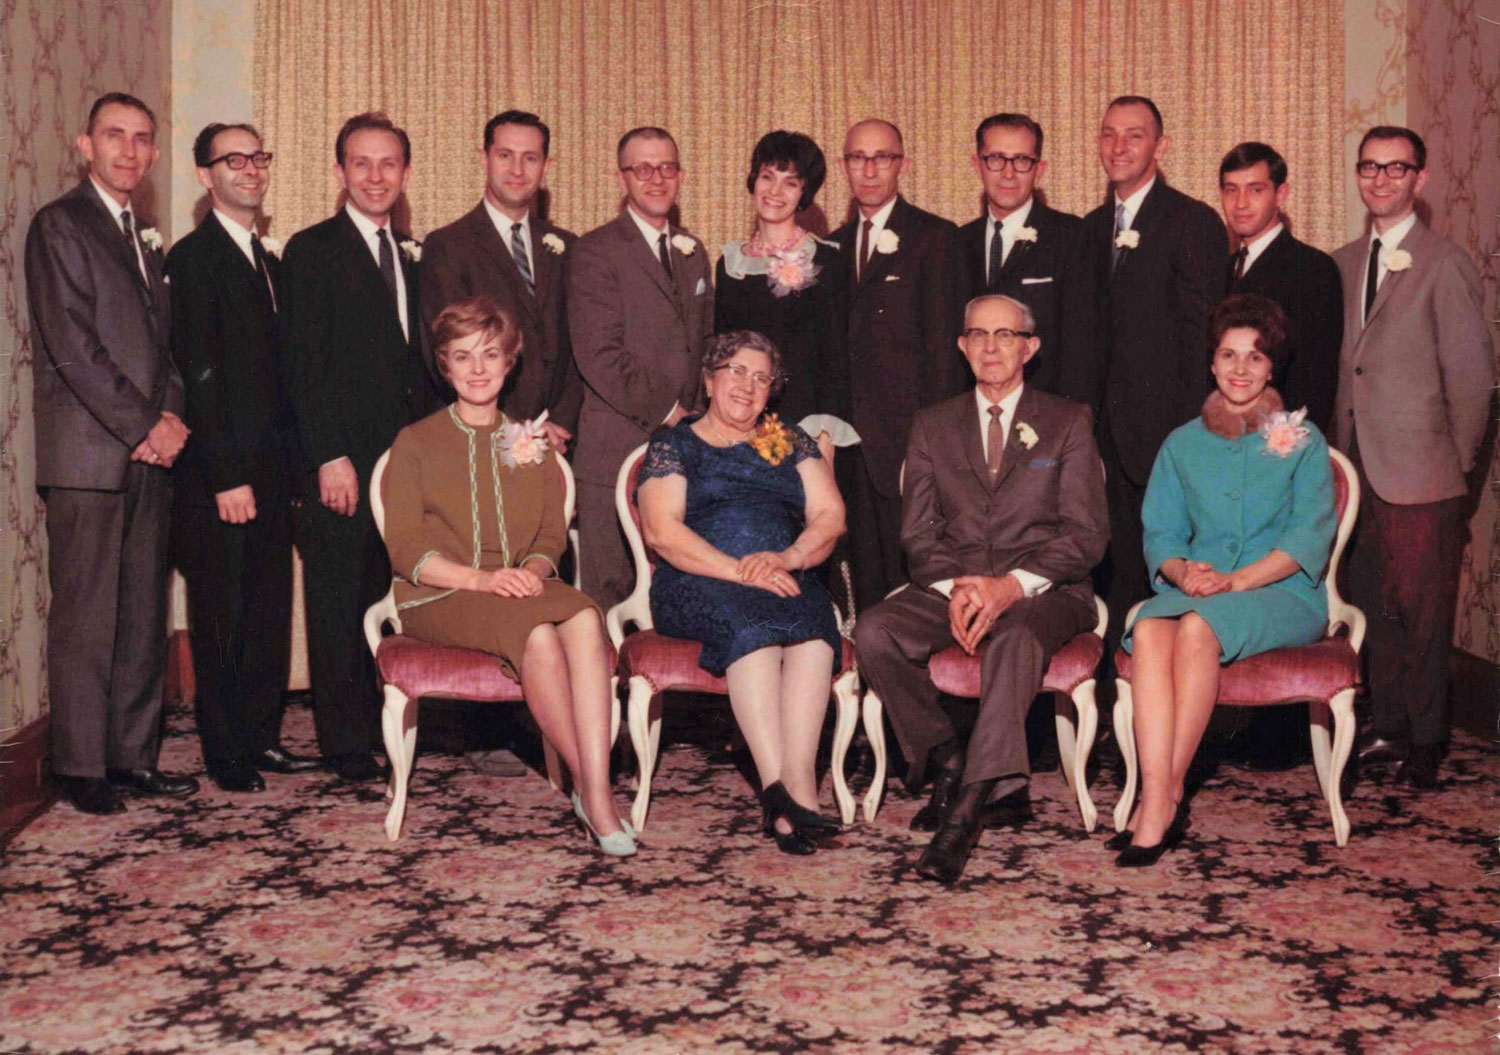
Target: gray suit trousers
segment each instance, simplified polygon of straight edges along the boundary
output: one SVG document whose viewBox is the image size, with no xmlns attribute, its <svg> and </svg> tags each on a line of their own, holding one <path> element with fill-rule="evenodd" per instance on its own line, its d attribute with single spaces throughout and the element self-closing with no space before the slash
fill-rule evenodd
<svg viewBox="0 0 1500 1055">
<path fill-rule="evenodd" d="M 132 461 L 123 493 L 53 487 L 44 491 L 52 600 L 48 623 L 48 665 L 54 771 L 60 776 L 103 778 L 106 768 L 154 768 L 159 748 L 166 639 L 169 521 L 172 488 L 167 472 Z"/>
</svg>

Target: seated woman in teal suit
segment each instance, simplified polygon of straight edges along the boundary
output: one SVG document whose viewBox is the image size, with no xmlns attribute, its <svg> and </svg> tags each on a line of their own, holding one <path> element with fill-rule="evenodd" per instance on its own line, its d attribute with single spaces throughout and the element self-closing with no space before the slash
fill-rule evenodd
<svg viewBox="0 0 1500 1055">
<path fill-rule="evenodd" d="M 1180 839 L 1187 822 L 1183 791 L 1185 775 L 1218 696 L 1220 665 L 1277 648 L 1311 644 L 1323 635 L 1328 617 L 1324 578 L 1336 525 L 1331 469 L 1325 437 L 1305 418 L 1305 409 L 1287 412 L 1268 382 L 1283 353 L 1288 321 L 1278 305 L 1264 297 L 1248 294 L 1228 298 L 1215 309 L 1211 321 L 1212 373 L 1217 384 L 1198 418 L 1171 433 L 1157 454 L 1142 509 L 1145 554 L 1157 594 L 1142 605 L 1122 644 L 1133 655 L 1134 732 L 1142 773 L 1142 796 L 1128 829 L 1111 841 L 1122 867 L 1151 864 Z"/>
</svg>

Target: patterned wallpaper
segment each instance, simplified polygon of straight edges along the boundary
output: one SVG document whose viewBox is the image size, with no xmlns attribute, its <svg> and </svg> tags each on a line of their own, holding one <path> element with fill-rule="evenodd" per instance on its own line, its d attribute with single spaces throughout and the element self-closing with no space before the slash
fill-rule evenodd
<svg viewBox="0 0 1500 1055">
<path fill-rule="evenodd" d="M 83 173 L 74 143 L 93 97 L 111 89 L 135 93 L 157 111 L 161 144 L 170 144 L 170 0 L 0 0 L 4 40 L 0 52 L 0 125 L 7 137 L 0 163 L 0 277 L 4 300 L 0 334 L 0 733 L 27 723 L 45 711 L 45 541 L 41 507 L 35 493 L 31 385 L 32 355 L 29 343 L 22 256 L 27 225 L 35 210 L 73 185 Z M 173 229 L 165 204 L 172 166 L 166 151 L 137 203 L 143 226 L 152 222 L 169 237 Z"/>
</svg>

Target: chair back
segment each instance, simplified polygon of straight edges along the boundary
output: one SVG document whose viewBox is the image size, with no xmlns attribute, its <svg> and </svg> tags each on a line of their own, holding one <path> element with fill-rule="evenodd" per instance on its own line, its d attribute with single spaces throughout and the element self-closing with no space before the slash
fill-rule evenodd
<svg viewBox="0 0 1500 1055">
<path fill-rule="evenodd" d="M 1326 576 L 1326 584 L 1330 617 L 1327 632 L 1331 637 L 1339 627 L 1347 627 L 1350 633 L 1350 643 L 1356 653 L 1360 650 L 1366 629 L 1366 617 L 1359 609 L 1342 598 L 1337 588 L 1338 572 L 1343 554 L 1354 527 L 1360 503 L 1361 487 L 1356 470 L 1346 455 L 1330 447 L 1329 451 L 1333 480 L 1337 528 Z"/>
<path fill-rule="evenodd" d="M 631 594 L 610 609 L 606 616 L 606 629 L 617 650 L 623 642 L 625 625 L 632 622 L 645 631 L 655 628 L 650 614 L 649 593 L 652 574 L 657 560 L 656 554 L 645 544 L 635 492 L 649 444 L 641 444 L 626 456 L 617 475 L 615 498 L 617 515 L 631 552 L 635 573 L 635 584 Z"/>
</svg>

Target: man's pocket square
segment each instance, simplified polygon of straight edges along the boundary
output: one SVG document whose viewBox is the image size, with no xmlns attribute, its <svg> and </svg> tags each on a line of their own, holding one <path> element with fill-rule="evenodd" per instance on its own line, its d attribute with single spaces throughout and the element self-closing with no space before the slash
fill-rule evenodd
<svg viewBox="0 0 1500 1055">
<path fill-rule="evenodd" d="M 1030 459 L 1029 468 L 1046 468 L 1055 466 L 1060 464 L 1058 459 L 1041 457 Z"/>
<path fill-rule="evenodd" d="M 1042 277 L 1024 278 L 1020 281 L 1022 285 L 1042 284 L 1054 282 L 1052 276 Z"/>
<path fill-rule="evenodd" d="M 887 282 L 892 282 L 900 280 L 900 275 L 891 274 L 886 276 L 884 280 Z"/>
<path fill-rule="evenodd" d="M 707 289 L 705 279 L 700 278 L 697 283 L 695 290 L 695 295 L 703 295 Z"/>
</svg>

